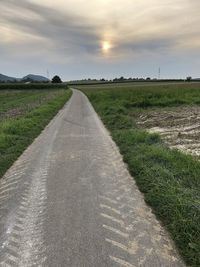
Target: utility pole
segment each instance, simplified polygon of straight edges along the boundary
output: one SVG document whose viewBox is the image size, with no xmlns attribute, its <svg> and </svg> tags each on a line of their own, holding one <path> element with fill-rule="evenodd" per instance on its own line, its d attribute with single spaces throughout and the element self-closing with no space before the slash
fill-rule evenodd
<svg viewBox="0 0 200 267">
<path fill-rule="evenodd" d="M 50 79 L 49 70 L 47 68 L 47 78 Z"/>
<path fill-rule="evenodd" d="M 161 73 L 161 68 L 159 66 L 158 73 L 158 78 L 160 81 Z"/>
</svg>

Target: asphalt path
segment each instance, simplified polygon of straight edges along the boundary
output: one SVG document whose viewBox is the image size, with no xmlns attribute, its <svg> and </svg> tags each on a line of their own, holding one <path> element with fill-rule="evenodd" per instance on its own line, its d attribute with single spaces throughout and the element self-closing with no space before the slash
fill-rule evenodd
<svg viewBox="0 0 200 267">
<path fill-rule="evenodd" d="M 42 266 L 63 267 L 158 267 L 177 267 L 184 266 L 177 253 L 172 242 L 167 234 L 144 201 L 143 196 L 138 190 L 133 178 L 129 174 L 120 154 L 116 146 L 85 95 L 74 89 L 72 98 L 50 123 L 41 134 L 8 171 L 0 181 L 0 266 L 5 267 L 13 266 L 22 267 Z"/>
</svg>

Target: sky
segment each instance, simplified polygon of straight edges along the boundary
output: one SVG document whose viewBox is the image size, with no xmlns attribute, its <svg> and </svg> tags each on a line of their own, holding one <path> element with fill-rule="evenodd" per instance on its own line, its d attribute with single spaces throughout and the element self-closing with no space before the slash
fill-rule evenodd
<svg viewBox="0 0 200 267">
<path fill-rule="evenodd" d="M 158 77 L 158 69 L 161 68 L 161 78 L 183 78 L 187 76 L 200 77 L 200 18 L 199 14 L 200 6 L 200 0 L 69 0 L 0 0 L 0 72 L 9 76 L 21 77 L 31 73 L 47 76 L 47 69 L 51 78 L 55 74 L 60 75 L 63 80 L 70 80 L 90 78 L 105 78 L 110 79 L 121 76 L 128 77 Z"/>
</svg>

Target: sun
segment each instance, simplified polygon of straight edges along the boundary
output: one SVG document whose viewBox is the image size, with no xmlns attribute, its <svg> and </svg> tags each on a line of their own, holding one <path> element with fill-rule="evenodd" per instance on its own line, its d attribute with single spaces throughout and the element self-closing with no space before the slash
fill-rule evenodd
<svg viewBox="0 0 200 267">
<path fill-rule="evenodd" d="M 111 44 L 107 41 L 104 41 L 102 44 L 102 49 L 104 52 L 108 52 L 111 48 Z"/>
</svg>

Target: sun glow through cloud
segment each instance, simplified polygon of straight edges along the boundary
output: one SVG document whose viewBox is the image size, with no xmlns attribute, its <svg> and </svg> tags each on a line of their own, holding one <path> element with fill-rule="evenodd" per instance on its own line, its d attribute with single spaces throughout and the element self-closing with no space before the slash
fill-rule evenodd
<svg viewBox="0 0 200 267">
<path fill-rule="evenodd" d="M 104 41 L 102 45 L 102 49 L 104 52 L 108 52 L 111 48 L 111 44 L 107 41 Z"/>
</svg>

